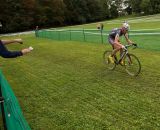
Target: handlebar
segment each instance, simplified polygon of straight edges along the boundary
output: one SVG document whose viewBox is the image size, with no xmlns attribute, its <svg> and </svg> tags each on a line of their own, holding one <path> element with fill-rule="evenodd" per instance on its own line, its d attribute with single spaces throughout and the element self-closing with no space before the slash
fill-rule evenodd
<svg viewBox="0 0 160 130">
<path fill-rule="evenodd" d="M 138 47 L 137 44 L 133 43 L 134 44 L 126 45 L 125 44 L 125 49 L 126 49 L 131 46 L 134 46 L 133 50 L 134 49 Z"/>
</svg>

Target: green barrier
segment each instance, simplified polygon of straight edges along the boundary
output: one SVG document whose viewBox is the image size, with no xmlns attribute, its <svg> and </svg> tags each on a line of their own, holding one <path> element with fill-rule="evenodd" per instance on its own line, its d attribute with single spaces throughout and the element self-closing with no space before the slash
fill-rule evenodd
<svg viewBox="0 0 160 130">
<path fill-rule="evenodd" d="M 70 41 L 68 40 L 75 41 L 82 41 L 87 42 L 102 43 L 104 42 L 104 38 L 103 38 L 106 33 L 108 33 L 107 31 L 103 31 L 95 29 L 65 29 L 59 30 L 55 29 L 52 29 L 48 30 L 40 30 L 35 32 L 36 37 L 46 38 L 55 40 L 66 41 Z"/>
<path fill-rule="evenodd" d="M 104 44 L 108 43 L 108 35 L 110 31 L 93 29 L 58 29 L 50 29 L 46 30 L 40 30 L 37 32 L 39 37 L 62 41 L 77 41 L 95 43 L 104 43 Z M 133 42 L 137 43 L 140 48 L 159 51 L 160 50 L 160 46 L 158 43 L 159 40 L 160 42 L 160 29 L 152 29 L 148 30 L 145 29 L 141 30 L 130 30 L 129 33 L 129 37 Z M 121 42 L 125 44 L 126 42 L 125 38 L 123 37 L 121 37 Z"/>
<path fill-rule="evenodd" d="M 21 111 L 21 109 L 19 105 L 18 101 L 11 88 L 4 76 L 2 72 L 0 70 L 0 81 L 1 93 L 4 99 L 4 103 L 1 103 L 1 110 L 3 118 L 4 128 L 6 130 L 31 130 Z"/>
</svg>

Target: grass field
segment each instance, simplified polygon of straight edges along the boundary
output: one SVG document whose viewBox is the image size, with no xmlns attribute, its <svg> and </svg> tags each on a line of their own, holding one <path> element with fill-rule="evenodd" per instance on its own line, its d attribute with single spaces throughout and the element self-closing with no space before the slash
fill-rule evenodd
<svg viewBox="0 0 160 130">
<path fill-rule="evenodd" d="M 120 18 L 113 20 L 102 21 L 104 25 L 104 29 L 107 30 L 111 30 L 113 28 L 121 26 L 122 22 L 127 21 L 130 23 L 131 29 L 131 30 L 140 29 L 151 29 L 160 28 L 160 14 L 156 14 L 158 15 L 149 16 L 141 17 L 134 17 L 136 18 L 132 17 L 133 18 L 128 17 Z M 76 26 L 76 28 L 89 28 L 94 29 L 92 28 L 96 29 L 96 27 L 97 23 L 100 23 L 98 22 L 89 24 L 88 24 Z M 75 26 L 71 26 L 72 29 L 72 27 L 75 28 Z M 68 28 L 67 26 L 66 28 Z"/>
<path fill-rule="evenodd" d="M 67 41 L 58 41 L 36 38 L 32 35 L 21 35 L 25 42 L 24 45 L 10 45 L 9 48 L 14 50 L 29 46 L 33 46 L 34 50 L 32 53 L 23 57 L 15 59 L 1 59 L 1 68 L 17 97 L 19 101 L 26 119 L 33 130 L 108 130 L 106 129 L 115 130 L 133 130 L 137 129 L 148 130 L 159 130 L 160 126 L 160 78 L 160 52 L 153 49 L 140 48 L 135 50 L 129 50 L 133 53 L 140 59 L 142 66 L 142 73 L 137 77 L 129 77 L 122 66 L 117 66 L 116 71 L 109 71 L 103 63 L 102 54 L 106 49 L 110 49 L 109 45 L 102 44 Z M 153 37 L 145 37 L 137 36 L 134 40 L 140 42 L 142 38 L 150 43 Z M 154 23 L 147 22 L 144 26 L 150 28 Z M 152 28 L 159 28 L 160 24 L 155 23 Z M 160 48 L 159 41 L 157 41 L 157 47 Z"/>
</svg>

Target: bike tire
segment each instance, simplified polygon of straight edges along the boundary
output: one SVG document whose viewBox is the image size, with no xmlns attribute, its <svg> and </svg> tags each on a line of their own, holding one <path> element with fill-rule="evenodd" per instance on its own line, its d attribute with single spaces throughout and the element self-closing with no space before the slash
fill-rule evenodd
<svg viewBox="0 0 160 130">
<path fill-rule="evenodd" d="M 141 71 L 141 64 L 138 58 L 133 54 L 127 54 L 124 59 L 125 67 L 126 72 L 130 75 L 133 76 L 138 76 L 138 75 Z"/>
<path fill-rule="evenodd" d="M 105 65 L 106 64 L 108 69 L 110 70 L 114 70 L 116 66 L 116 64 L 114 63 L 110 63 L 108 58 L 109 56 L 110 54 L 111 56 L 111 51 L 105 51 L 103 55 L 103 60 Z"/>
</svg>

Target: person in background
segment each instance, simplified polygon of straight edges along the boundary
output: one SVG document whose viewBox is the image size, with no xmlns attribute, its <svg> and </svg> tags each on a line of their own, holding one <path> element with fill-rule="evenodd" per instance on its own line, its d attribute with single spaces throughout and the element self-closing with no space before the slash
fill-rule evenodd
<svg viewBox="0 0 160 130">
<path fill-rule="evenodd" d="M 102 31 L 104 27 L 103 23 L 98 23 L 97 25 L 97 29 Z"/>
<path fill-rule="evenodd" d="M 100 28 L 100 24 L 99 22 L 96 26 L 99 31 Z"/>
<path fill-rule="evenodd" d="M 102 31 L 104 27 L 103 23 L 101 23 L 101 31 Z"/>
<path fill-rule="evenodd" d="M 38 33 L 39 27 L 37 25 L 35 31 L 35 36 L 38 37 L 39 37 Z"/>
</svg>

